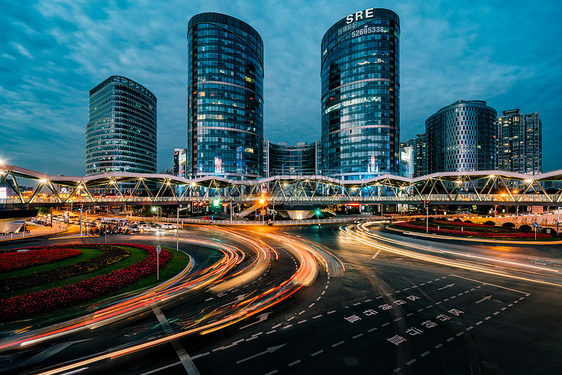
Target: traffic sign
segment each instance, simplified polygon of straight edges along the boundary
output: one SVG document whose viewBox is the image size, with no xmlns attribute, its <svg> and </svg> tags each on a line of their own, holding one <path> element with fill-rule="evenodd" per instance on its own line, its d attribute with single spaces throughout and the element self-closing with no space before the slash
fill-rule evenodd
<svg viewBox="0 0 562 375">
<path fill-rule="evenodd" d="M 160 254 L 161 252 L 161 246 L 159 245 L 157 245 L 156 250 L 157 254 Z"/>
<path fill-rule="evenodd" d="M 533 227 L 538 228 L 539 224 L 537 222 L 533 222 L 532 225 Z"/>
</svg>

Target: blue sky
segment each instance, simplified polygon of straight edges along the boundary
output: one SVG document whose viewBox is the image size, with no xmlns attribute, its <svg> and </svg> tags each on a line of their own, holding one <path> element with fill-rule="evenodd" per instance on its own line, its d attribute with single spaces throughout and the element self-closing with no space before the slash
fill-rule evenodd
<svg viewBox="0 0 562 375">
<path fill-rule="evenodd" d="M 139 82 L 158 97 L 158 170 L 171 167 L 173 150 L 186 144 L 186 101 L 187 22 L 194 14 L 210 11 L 228 14 L 249 23 L 261 34 L 265 45 L 265 139 L 275 142 L 315 141 L 320 138 L 320 42 L 326 30 L 337 21 L 356 11 L 376 7 L 392 9 L 401 17 L 401 141 L 423 132 L 425 119 L 441 108 L 457 100 L 486 100 L 497 112 L 518 107 L 524 113 L 539 112 L 543 123 L 543 171 L 562 169 L 560 146 L 562 131 L 558 117 L 562 103 L 562 26 L 562 3 L 558 0 L 520 0 L 382 1 L 210 0 L 202 1 L 170 0 L 106 1 L 76 0 L 0 0 L 2 33 L 0 40 L 0 157 L 10 164 L 47 173 L 83 176 L 85 167 L 85 126 L 88 120 L 88 91 L 111 75 L 122 75 Z"/>
</svg>

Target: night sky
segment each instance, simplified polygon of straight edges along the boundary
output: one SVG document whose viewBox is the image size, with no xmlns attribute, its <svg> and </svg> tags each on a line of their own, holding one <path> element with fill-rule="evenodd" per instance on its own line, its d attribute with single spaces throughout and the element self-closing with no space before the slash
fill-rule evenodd
<svg viewBox="0 0 562 375">
<path fill-rule="evenodd" d="M 217 0 L 195 1 L 184 0 L 100 1 L 67 0 L 17 1 L 1 0 L 0 22 L 2 34 L 0 42 L 0 157 L 5 163 L 47 173 L 80 176 L 85 175 L 85 126 L 88 120 L 88 91 L 111 75 L 124 75 L 149 89 L 158 98 L 158 171 L 173 165 L 173 148 L 186 148 L 187 21 L 194 15 L 203 12 L 219 12 L 239 18 L 256 29 L 263 38 L 265 47 L 265 139 L 275 143 L 282 141 L 294 144 L 299 141 L 311 142 L 320 139 L 320 42 L 328 28 L 351 13 L 373 7 L 388 8 L 400 15 L 401 27 L 400 66 L 401 141 L 423 134 L 425 118 L 457 100 L 484 100 L 500 114 L 504 110 L 518 108 L 525 113 L 539 112 L 543 123 L 543 172 L 562 169 L 561 150 L 562 129 L 557 119 L 562 103 L 562 3 L 558 0 L 528 0 L 375 1 Z"/>
</svg>

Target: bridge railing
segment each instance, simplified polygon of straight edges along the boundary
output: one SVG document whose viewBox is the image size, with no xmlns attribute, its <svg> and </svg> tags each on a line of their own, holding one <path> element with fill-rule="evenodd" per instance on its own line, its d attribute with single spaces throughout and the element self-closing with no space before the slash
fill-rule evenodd
<svg viewBox="0 0 562 375">
<path fill-rule="evenodd" d="M 445 194 L 417 195 L 400 194 L 396 196 L 346 196 L 342 195 L 322 196 L 267 196 L 267 204 L 338 204 L 351 202 L 366 203 L 402 202 L 414 204 L 418 204 L 426 200 L 437 203 L 474 202 L 485 202 L 498 204 L 529 203 L 540 203 L 546 205 L 553 202 L 562 203 L 562 194 L 513 194 L 512 197 L 504 194 L 479 194 L 466 193 L 462 194 Z M 251 203 L 257 201 L 261 196 L 234 196 L 220 197 L 216 196 L 204 197 L 123 197 L 113 197 L 94 197 L 94 202 L 88 197 L 74 197 L 72 203 L 105 204 L 111 203 L 128 204 L 150 204 L 180 202 L 184 203 L 206 201 L 217 199 L 227 202 L 240 203 Z M 59 203 L 67 205 L 72 202 L 59 202 L 55 197 L 34 197 L 32 204 L 39 205 L 43 203 L 54 204 Z M 22 203 L 19 198 L 8 198 L 0 200 L 0 204 L 17 205 Z"/>
</svg>

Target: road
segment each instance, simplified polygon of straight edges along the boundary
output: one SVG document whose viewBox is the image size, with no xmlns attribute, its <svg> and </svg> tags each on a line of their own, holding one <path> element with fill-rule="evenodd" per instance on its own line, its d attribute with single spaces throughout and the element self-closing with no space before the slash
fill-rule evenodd
<svg viewBox="0 0 562 375">
<path fill-rule="evenodd" d="M 543 246 L 478 244 L 453 241 L 431 241 L 380 232 L 376 226 L 253 228 L 225 231 L 194 228 L 182 234 L 185 240 L 192 236 L 238 247 L 247 257 L 229 274 L 241 277 L 219 289 L 190 292 L 170 302 L 156 303 L 137 316 L 113 322 L 100 328 L 83 330 L 22 349 L 12 349 L 4 353 L 4 359 L 15 365 L 7 373 L 46 373 L 52 367 L 53 373 L 186 374 L 287 374 L 314 373 L 337 374 L 525 374 L 562 373 L 562 360 L 558 354 L 562 345 L 562 301 L 560 269 L 562 254 L 560 244 Z M 304 259 L 300 251 L 314 255 L 319 266 L 313 281 L 243 319 L 235 319 L 217 330 L 205 329 L 189 334 L 180 334 L 194 327 L 206 327 L 244 308 L 242 302 L 270 291 L 297 274 Z M 175 237 L 157 236 L 134 236 L 119 239 L 175 246 Z M 264 269 L 255 264 L 262 248 L 271 255 Z M 206 257 L 199 250 L 195 270 L 203 268 Z M 60 372 L 61 364 L 82 361 L 81 365 Z M 139 346 L 165 337 L 173 337 L 157 345 Z M 189 253 L 191 244 L 182 242 L 182 249 Z M 254 249 L 248 239 L 260 243 Z"/>
</svg>

